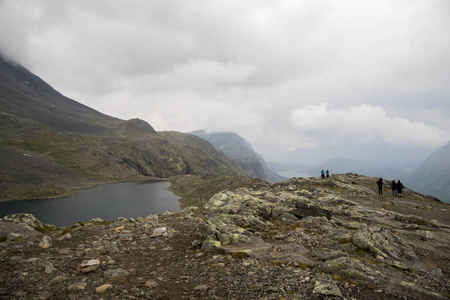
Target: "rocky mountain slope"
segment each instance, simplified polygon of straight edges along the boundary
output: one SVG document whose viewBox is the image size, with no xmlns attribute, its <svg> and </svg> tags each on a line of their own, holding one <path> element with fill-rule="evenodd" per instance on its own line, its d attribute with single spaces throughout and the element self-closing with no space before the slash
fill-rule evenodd
<svg viewBox="0 0 450 300">
<path fill-rule="evenodd" d="M 174 132 L 156 132 L 151 125 L 142 120 L 136 119 L 125 121 L 105 115 L 81 104 L 62 95 L 38 77 L 19 65 L 7 61 L 0 56 L 0 179 L 2 183 L 0 187 L 0 200 L 11 199 L 26 199 L 44 197 L 69 195 L 74 193 L 73 189 L 106 182 L 142 179 L 146 177 L 154 177 L 163 178 L 180 174 L 196 174 L 209 178 L 230 174 L 239 175 L 248 174 L 234 161 L 215 149 L 204 140 L 191 135 Z"/>
<path fill-rule="evenodd" d="M 447 144 L 433 153 L 418 167 L 412 171 L 400 177 L 403 181 L 408 183 L 409 187 L 421 193 L 431 195 L 450 204 L 450 143 Z"/>
<path fill-rule="evenodd" d="M 169 213 L 109 221 L 97 219 L 60 228 L 42 224 L 29 215 L 11 215 L 0 221 L 0 298 L 5 299 L 422 299 L 448 299 L 450 295 L 450 218 L 449 205 L 406 189 L 402 198 L 379 196 L 374 177 L 343 174 L 323 180 L 318 178 L 301 179 L 295 178 L 272 185 L 252 178 L 225 177 L 220 187 L 196 175 L 179 176 L 174 183 L 173 189 L 184 192 L 196 206 L 186 207 L 179 213 Z M 390 186 L 386 180 L 385 190 Z"/>
<path fill-rule="evenodd" d="M 273 183 L 287 179 L 279 175 L 275 172 L 268 168 L 264 159 L 261 155 L 255 152 L 250 144 L 243 138 L 237 134 L 232 132 L 212 132 L 208 133 L 204 130 L 197 130 L 190 133 L 207 141 L 217 149 L 229 156 L 237 160 L 238 164 L 245 170 L 250 173 L 251 176 L 268 182 Z"/>
</svg>

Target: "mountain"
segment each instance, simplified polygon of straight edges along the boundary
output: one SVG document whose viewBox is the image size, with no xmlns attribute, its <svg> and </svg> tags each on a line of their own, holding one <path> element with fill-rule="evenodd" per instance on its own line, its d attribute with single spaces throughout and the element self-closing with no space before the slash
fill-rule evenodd
<svg viewBox="0 0 450 300">
<path fill-rule="evenodd" d="M 0 56 L 0 178 L 2 183 L 0 189 L 0 200 L 9 199 L 25 199 L 74 194 L 73 189 L 100 183 L 140 179 L 147 177 L 166 178 L 173 175 L 184 174 L 196 174 L 208 178 L 224 175 L 245 175 L 249 174 L 234 161 L 202 139 L 192 135 L 175 132 L 156 132 L 151 125 L 142 120 L 134 119 L 126 121 L 108 116 L 64 96 L 55 90 L 40 78 L 18 64 L 6 60 Z"/>
<path fill-rule="evenodd" d="M 214 132 L 208 133 L 204 130 L 198 130 L 189 133 L 196 136 L 197 136 L 207 141 L 217 149 L 229 156 L 237 160 L 238 164 L 245 170 L 250 173 L 252 177 L 272 183 L 286 179 L 268 168 L 262 156 L 255 152 L 250 144 L 243 138 L 237 134 L 232 132 Z"/>
<path fill-rule="evenodd" d="M 450 204 L 450 142 L 434 152 L 420 165 L 412 171 L 400 177 L 403 183 L 410 188 L 424 194 L 431 195 Z"/>
<path fill-rule="evenodd" d="M 376 166 L 371 164 L 365 163 L 355 159 L 349 158 L 334 158 L 328 160 L 316 168 L 311 169 L 309 172 L 311 174 L 319 174 L 322 169 L 326 170 L 330 170 L 330 172 L 335 173 L 343 174 L 344 173 L 353 173 L 386 178 L 396 178 L 398 175 L 403 173 L 403 171 L 398 169 L 387 167 Z"/>
</svg>

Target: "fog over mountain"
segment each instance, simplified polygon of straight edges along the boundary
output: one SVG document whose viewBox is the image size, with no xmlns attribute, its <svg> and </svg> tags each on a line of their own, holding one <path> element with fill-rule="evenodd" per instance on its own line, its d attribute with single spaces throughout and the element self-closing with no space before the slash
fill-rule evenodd
<svg viewBox="0 0 450 300">
<path fill-rule="evenodd" d="M 294 151 L 285 153 L 282 157 L 278 157 L 278 162 L 290 162 L 296 164 L 300 164 L 312 166 L 318 166 L 324 164 L 327 160 L 339 158 L 346 158 L 356 160 L 366 164 L 370 164 L 375 168 L 396 169 L 402 174 L 415 168 L 429 156 L 432 152 L 436 150 L 435 148 L 409 146 L 407 145 L 389 145 L 385 143 L 338 143 L 333 145 L 320 147 L 313 149 L 298 149 Z"/>
<path fill-rule="evenodd" d="M 410 172 L 401 176 L 402 181 L 410 188 L 421 193 L 433 196 L 444 202 L 450 203 L 450 143 L 432 153 L 420 166 Z"/>
<path fill-rule="evenodd" d="M 440 0 L 318 1 L 157 1 L 131 0 L 28 1 L 2 0 L 0 8 L 0 52 L 42 77 L 61 93 L 105 114 L 126 120 L 136 118 L 146 121 L 157 131 L 189 132 L 201 128 L 218 132 L 235 132 L 247 141 L 268 161 L 312 164 L 319 165 L 332 158 L 348 157 L 372 164 L 409 170 L 415 167 L 430 154 L 450 141 L 450 71 L 450 36 L 450 2 Z"/>
</svg>

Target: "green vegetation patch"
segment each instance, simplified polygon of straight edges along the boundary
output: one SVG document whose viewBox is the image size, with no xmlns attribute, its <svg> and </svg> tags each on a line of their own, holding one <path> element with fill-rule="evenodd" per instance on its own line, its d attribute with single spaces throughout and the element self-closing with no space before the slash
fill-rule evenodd
<svg viewBox="0 0 450 300">
<path fill-rule="evenodd" d="M 243 259 L 248 257 L 249 256 L 248 251 L 235 251 L 237 252 L 233 252 L 231 256 L 236 259 Z"/>
</svg>

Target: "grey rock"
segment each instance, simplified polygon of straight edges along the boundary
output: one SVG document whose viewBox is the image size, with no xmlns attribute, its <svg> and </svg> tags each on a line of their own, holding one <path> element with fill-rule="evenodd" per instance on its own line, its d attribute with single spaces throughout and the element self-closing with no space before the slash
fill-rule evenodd
<svg viewBox="0 0 450 300">
<path fill-rule="evenodd" d="M 323 275 L 325 276 L 321 276 L 321 278 L 316 280 L 313 292 L 314 294 L 318 294 L 328 296 L 333 296 L 342 297 L 342 294 L 340 290 L 336 284 L 329 275 Z"/>
<path fill-rule="evenodd" d="M 445 281 L 446 279 L 445 275 L 442 272 L 441 268 L 436 268 L 429 273 L 427 277 L 432 280 L 439 281 Z"/>
<path fill-rule="evenodd" d="M 45 268 L 44 272 L 48 274 L 50 274 L 56 271 L 57 271 L 57 270 L 52 263 L 47 263 L 45 267 Z"/>
<path fill-rule="evenodd" d="M 52 238 L 48 236 L 44 236 L 40 242 L 39 245 L 39 247 L 43 249 L 47 249 L 51 247 L 52 245 Z"/>
<path fill-rule="evenodd" d="M 128 277 L 130 274 L 131 273 L 123 269 L 119 268 L 117 269 L 106 270 L 104 273 L 104 277 L 107 278 L 121 278 Z"/>
<path fill-rule="evenodd" d="M 346 257 L 341 257 L 336 259 L 324 262 L 321 268 L 324 272 L 331 274 L 337 274 L 341 276 L 346 279 L 351 279 L 363 281 L 369 281 L 373 282 L 377 278 L 383 277 L 381 273 L 375 270 L 370 266 L 357 259 Z"/>
<path fill-rule="evenodd" d="M 82 290 L 86 289 L 87 285 L 87 283 L 81 282 L 77 283 L 76 283 L 69 285 L 68 290 Z"/>
<path fill-rule="evenodd" d="M 151 288 L 155 288 L 159 286 L 159 283 L 155 280 L 148 280 L 147 282 L 146 280 L 145 286 Z"/>
<path fill-rule="evenodd" d="M 97 270 L 100 266 L 100 261 L 96 259 L 92 259 L 90 260 L 86 260 L 82 262 L 78 268 L 78 270 L 84 273 L 91 272 Z"/>
</svg>

